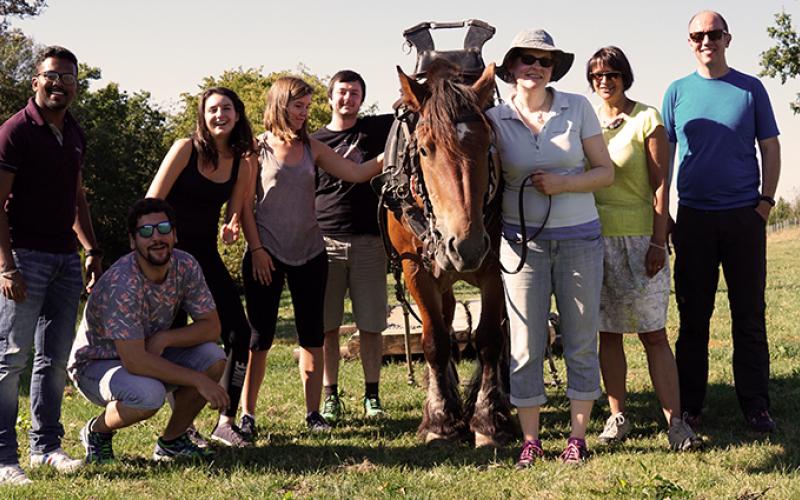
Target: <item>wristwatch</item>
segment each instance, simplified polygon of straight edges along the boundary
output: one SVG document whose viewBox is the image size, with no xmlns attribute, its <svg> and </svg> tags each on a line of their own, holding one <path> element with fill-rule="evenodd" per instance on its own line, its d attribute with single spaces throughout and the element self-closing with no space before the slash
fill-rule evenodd
<svg viewBox="0 0 800 500">
<path fill-rule="evenodd" d="M 759 201 L 764 201 L 768 203 L 771 207 L 773 207 L 777 204 L 774 198 L 766 195 L 760 195 L 759 197 Z"/>
</svg>

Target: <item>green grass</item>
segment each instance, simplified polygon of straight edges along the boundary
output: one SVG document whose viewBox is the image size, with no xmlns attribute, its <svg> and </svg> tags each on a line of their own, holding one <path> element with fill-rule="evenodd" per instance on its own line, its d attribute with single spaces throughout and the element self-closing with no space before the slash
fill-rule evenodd
<svg viewBox="0 0 800 500">
<path fill-rule="evenodd" d="M 795 423 L 800 412 L 800 338 L 796 333 L 800 320 L 800 230 L 773 235 L 769 241 L 768 328 L 771 348 L 773 413 L 781 429 L 769 438 L 746 431 L 732 388 L 730 326 L 725 285 L 721 282 L 712 327 L 710 382 L 704 431 L 709 444 L 700 452 L 680 454 L 669 453 L 656 399 L 651 390 L 643 350 L 635 337 L 625 337 L 629 364 L 629 415 L 635 426 L 632 437 L 621 446 L 606 449 L 595 440 L 608 411 L 605 400 L 598 401 L 588 440 L 594 458 L 576 470 L 556 463 L 567 433 L 568 412 L 564 389 L 548 388 L 550 400 L 544 411 L 542 433 L 547 460 L 522 473 L 513 469 L 518 443 L 497 449 L 475 449 L 460 443 L 431 447 L 423 445 L 415 436 L 424 396 L 422 389 L 407 386 L 404 363 L 385 365 L 381 393 L 390 418 L 379 424 L 358 419 L 362 379 L 359 362 L 343 362 L 340 382 L 350 416 L 347 423 L 324 437 L 304 432 L 301 387 L 291 352 L 294 346 L 290 323 L 284 323 L 278 340 L 269 357 L 268 372 L 257 414 L 261 435 L 256 448 L 238 451 L 220 450 L 212 463 L 157 465 L 147 460 L 169 412 L 163 409 L 154 419 L 117 433 L 114 443 L 119 462 L 113 465 L 88 467 L 71 478 L 40 470 L 29 473 L 36 484 L 23 488 L 0 487 L 0 498 L 116 498 L 139 497 L 193 498 L 263 497 L 278 498 L 314 497 L 511 498 L 619 497 L 628 498 L 800 498 L 800 434 Z M 86 420 L 100 410 L 69 389 L 63 407 L 64 448 L 78 457 L 83 453 L 77 434 Z M 26 398 L 22 398 L 18 432 L 24 437 L 30 423 Z M 199 418 L 202 430 L 209 433 L 215 417 L 207 408 Z M 677 321 L 673 303 L 668 328 L 674 343 Z M 472 369 L 468 362 L 458 367 L 464 376 Z M 27 457 L 27 443 L 22 439 L 21 457 Z M 418 382 L 423 365 L 415 365 Z"/>
</svg>

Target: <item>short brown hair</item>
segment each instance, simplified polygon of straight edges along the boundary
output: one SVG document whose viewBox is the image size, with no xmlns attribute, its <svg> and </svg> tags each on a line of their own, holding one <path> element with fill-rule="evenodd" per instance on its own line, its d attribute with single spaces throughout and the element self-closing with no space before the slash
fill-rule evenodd
<svg viewBox="0 0 800 500">
<path fill-rule="evenodd" d="M 624 90 L 628 90 L 632 86 L 634 79 L 632 70 L 629 61 L 621 49 L 615 46 L 608 46 L 600 49 L 588 60 L 586 67 L 586 77 L 593 92 L 594 90 L 592 72 L 595 67 L 600 66 L 606 66 L 621 73 Z"/>
<path fill-rule="evenodd" d="M 269 89 L 266 99 L 266 105 L 264 113 L 264 128 L 282 141 L 289 142 L 298 138 L 305 143 L 309 142 L 306 122 L 297 133 L 291 129 L 288 119 L 288 106 L 291 101 L 313 94 L 314 90 L 310 85 L 300 78 L 291 76 L 285 76 L 277 79 Z"/>
</svg>

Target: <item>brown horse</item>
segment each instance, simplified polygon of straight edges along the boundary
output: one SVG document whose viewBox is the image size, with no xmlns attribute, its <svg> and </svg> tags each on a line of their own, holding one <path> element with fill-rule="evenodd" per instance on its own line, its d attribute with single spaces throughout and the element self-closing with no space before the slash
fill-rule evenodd
<svg viewBox="0 0 800 500">
<path fill-rule="evenodd" d="M 411 176 L 412 190 L 419 208 L 427 205 L 426 212 L 430 239 L 424 242 L 414 235 L 407 220 L 390 212 L 388 219 L 388 231 L 391 243 L 402 259 L 403 274 L 409 290 L 419 309 L 423 326 L 422 343 L 428 370 L 427 395 L 419 434 L 428 442 L 455 438 L 473 432 L 476 446 L 490 445 L 507 439 L 511 430 L 509 403 L 502 388 L 499 364 L 505 345 L 505 334 L 501 325 L 504 308 L 504 295 L 497 256 L 500 234 L 499 217 L 494 217 L 491 225 L 486 223 L 489 210 L 500 210 L 493 199 L 500 176 L 498 164 L 489 159 L 492 129 L 483 112 L 491 104 L 495 88 L 493 63 L 471 87 L 457 82 L 457 70 L 452 64 L 434 64 L 427 72 L 427 81 L 422 85 L 399 70 L 403 105 L 417 116 L 416 126 L 408 138 L 407 153 L 418 156 L 418 173 Z M 450 334 L 455 307 L 452 285 L 461 279 L 481 289 L 481 313 L 475 336 L 478 364 L 466 401 L 462 406 L 451 356 Z"/>
</svg>

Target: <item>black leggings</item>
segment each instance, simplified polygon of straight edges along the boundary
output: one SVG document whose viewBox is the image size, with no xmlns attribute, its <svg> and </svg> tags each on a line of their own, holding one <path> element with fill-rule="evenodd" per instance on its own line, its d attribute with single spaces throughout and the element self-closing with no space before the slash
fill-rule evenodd
<svg viewBox="0 0 800 500">
<path fill-rule="evenodd" d="M 270 254 L 275 268 L 271 275 L 272 279 L 269 285 L 263 285 L 254 279 L 252 273 L 252 258 L 249 251 L 243 259 L 243 277 L 248 316 L 254 328 L 249 348 L 254 351 L 266 351 L 271 347 L 275 335 L 281 294 L 285 279 L 288 283 L 292 300 L 299 345 L 306 348 L 322 347 L 324 342 L 323 308 L 328 269 L 327 252 L 323 252 L 302 265 L 296 266 L 287 265 Z"/>
<path fill-rule="evenodd" d="M 226 368 L 220 383 L 226 389 L 231 403 L 223 415 L 235 417 L 239 405 L 249 354 L 248 348 L 251 334 L 251 329 L 244 311 L 238 291 L 214 244 L 181 241 L 177 247 L 192 254 L 199 263 L 216 305 L 221 325 L 221 337 L 227 356 Z M 176 328 L 187 325 L 187 313 L 180 309 L 172 327 Z"/>
</svg>

